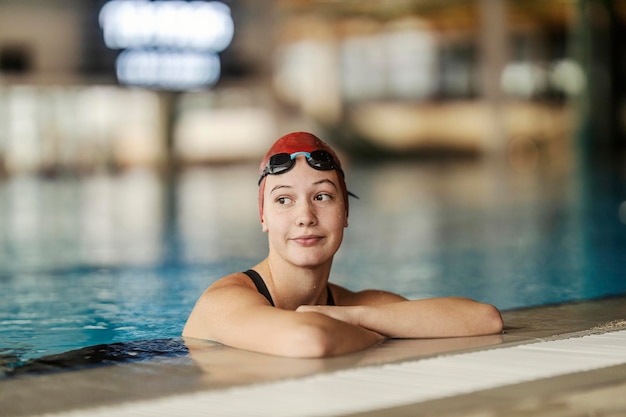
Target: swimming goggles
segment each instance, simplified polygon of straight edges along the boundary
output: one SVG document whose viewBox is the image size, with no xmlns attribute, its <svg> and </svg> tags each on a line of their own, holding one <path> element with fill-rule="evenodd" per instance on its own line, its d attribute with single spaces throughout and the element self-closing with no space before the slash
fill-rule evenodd
<svg viewBox="0 0 626 417">
<path fill-rule="evenodd" d="M 342 176 L 345 176 L 344 172 L 335 161 L 332 155 L 328 152 L 324 150 L 316 150 L 311 152 L 280 153 L 273 155 L 269 158 L 268 162 L 259 179 L 258 184 L 268 175 L 276 175 L 284 173 L 290 170 L 295 164 L 295 159 L 300 155 L 304 155 L 309 166 L 317 170 L 325 171 L 334 169 L 341 173 Z"/>
</svg>

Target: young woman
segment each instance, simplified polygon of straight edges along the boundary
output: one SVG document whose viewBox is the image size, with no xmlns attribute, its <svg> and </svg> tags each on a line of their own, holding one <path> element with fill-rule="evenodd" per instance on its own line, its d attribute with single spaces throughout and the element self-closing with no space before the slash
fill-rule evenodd
<svg viewBox="0 0 626 417">
<path fill-rule="evenodd" d="M 387 338 L 427 338 L 483 335 L 501 332 L 503 325 L 500 313 L 494 306 L 463 298 L 439 298 L 411 300 L 386 291 L 370 290 L 355 292 L 328 282 L 334 256 L 341 244 L 344 230 L 348 225 L 348 194 L 343 171 L 336 154 L 328 145 L 310 133 L 294 132 L 279 138 L 263 158 L 260 168 L 259 191 L 259 206 L 262 230 L 268 234 L 269 250 L 268 257 L 248 271 L 231 274 L 216 281 L 202 294 L 190 315 L 183 331 L 183 336 L 216 341 L 237 348 L 290 357 L 325 357 L 366 349 Z"/>
</svg>

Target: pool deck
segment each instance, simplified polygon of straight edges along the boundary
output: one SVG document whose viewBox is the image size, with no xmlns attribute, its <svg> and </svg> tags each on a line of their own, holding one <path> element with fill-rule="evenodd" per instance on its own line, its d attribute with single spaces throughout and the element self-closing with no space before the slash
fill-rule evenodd
<svg viewBox="0 0 626 417">
<path fill-rule="evenodd" d="M 148 361 L 104 366 L 78 371 L 61 372 L 36 376 L 21 376 L 0 381 L 0 416 L 7 417 L 62 413 L 73 410 L 82 410 L 87 417 L 94 408 L 168 397 L 195 392 L 213 391 L 299 378 L 342 370 L 415 360 L 465 352 L 472 352 L 626 329 L 626 296 L 508 311 L 503 312 L 506 330 L 504 334 L 480 337 L 446 339 L 392 340 L 366 351 L 327 359 L 289 359 L 242 351 L 206 342 L 188 341 L 189 355 L 175 358 L 162 357 Z M 434 415 L 439 416 L 626 416 L 626 363 L 615 366 L 567 374 L 440 399 L 350 415 L 388 417 Z"/>
</svg>

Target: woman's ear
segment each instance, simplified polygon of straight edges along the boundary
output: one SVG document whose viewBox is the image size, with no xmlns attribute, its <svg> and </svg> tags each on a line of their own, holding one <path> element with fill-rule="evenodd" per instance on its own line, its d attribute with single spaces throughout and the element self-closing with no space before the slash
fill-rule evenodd
<svg viewBox="0 0 626 417">
<path fill-rule="evenodd" d="M 268 229 L 263 216 L 261 218 L 262 232 L 267 233 L 268 231 Z"/>
</svg>

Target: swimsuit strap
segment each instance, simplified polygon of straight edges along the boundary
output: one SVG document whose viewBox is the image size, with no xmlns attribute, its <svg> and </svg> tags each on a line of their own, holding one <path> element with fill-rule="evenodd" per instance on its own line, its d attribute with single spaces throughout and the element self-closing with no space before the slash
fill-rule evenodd
<svg viewBox="0 0 626 417">
<path fill-rule="evenodd" d="M 330 289 L 330 287 L 331 286 L 327 285 L 327 305 L 331 306 L 335 306 L 335 303 L 334 298 Z"/>
<path fill-rule="evenodd" d="M 269 301 L 272 306 L 275 306 L 273 300 L 265 283 L 260 275 L 255 271 L 251 269 L 243 272 L 245 274 L 252 280 L 256 287 L 259 293 L 263 295 Z M 331 306 L 335 306 L 334 298 L 329 286 L 327 286 L 327 305 Z"/>
<path fill-rule="evenodd" d="M 245 274 L 253 281 L 259 293 L 263 295 L 269 301 L 272 306 L 275 306 L 272 298 L 267 287 L 262 278 L 256 271 L 250 269 L 243 272 Z"/>
</svg>

